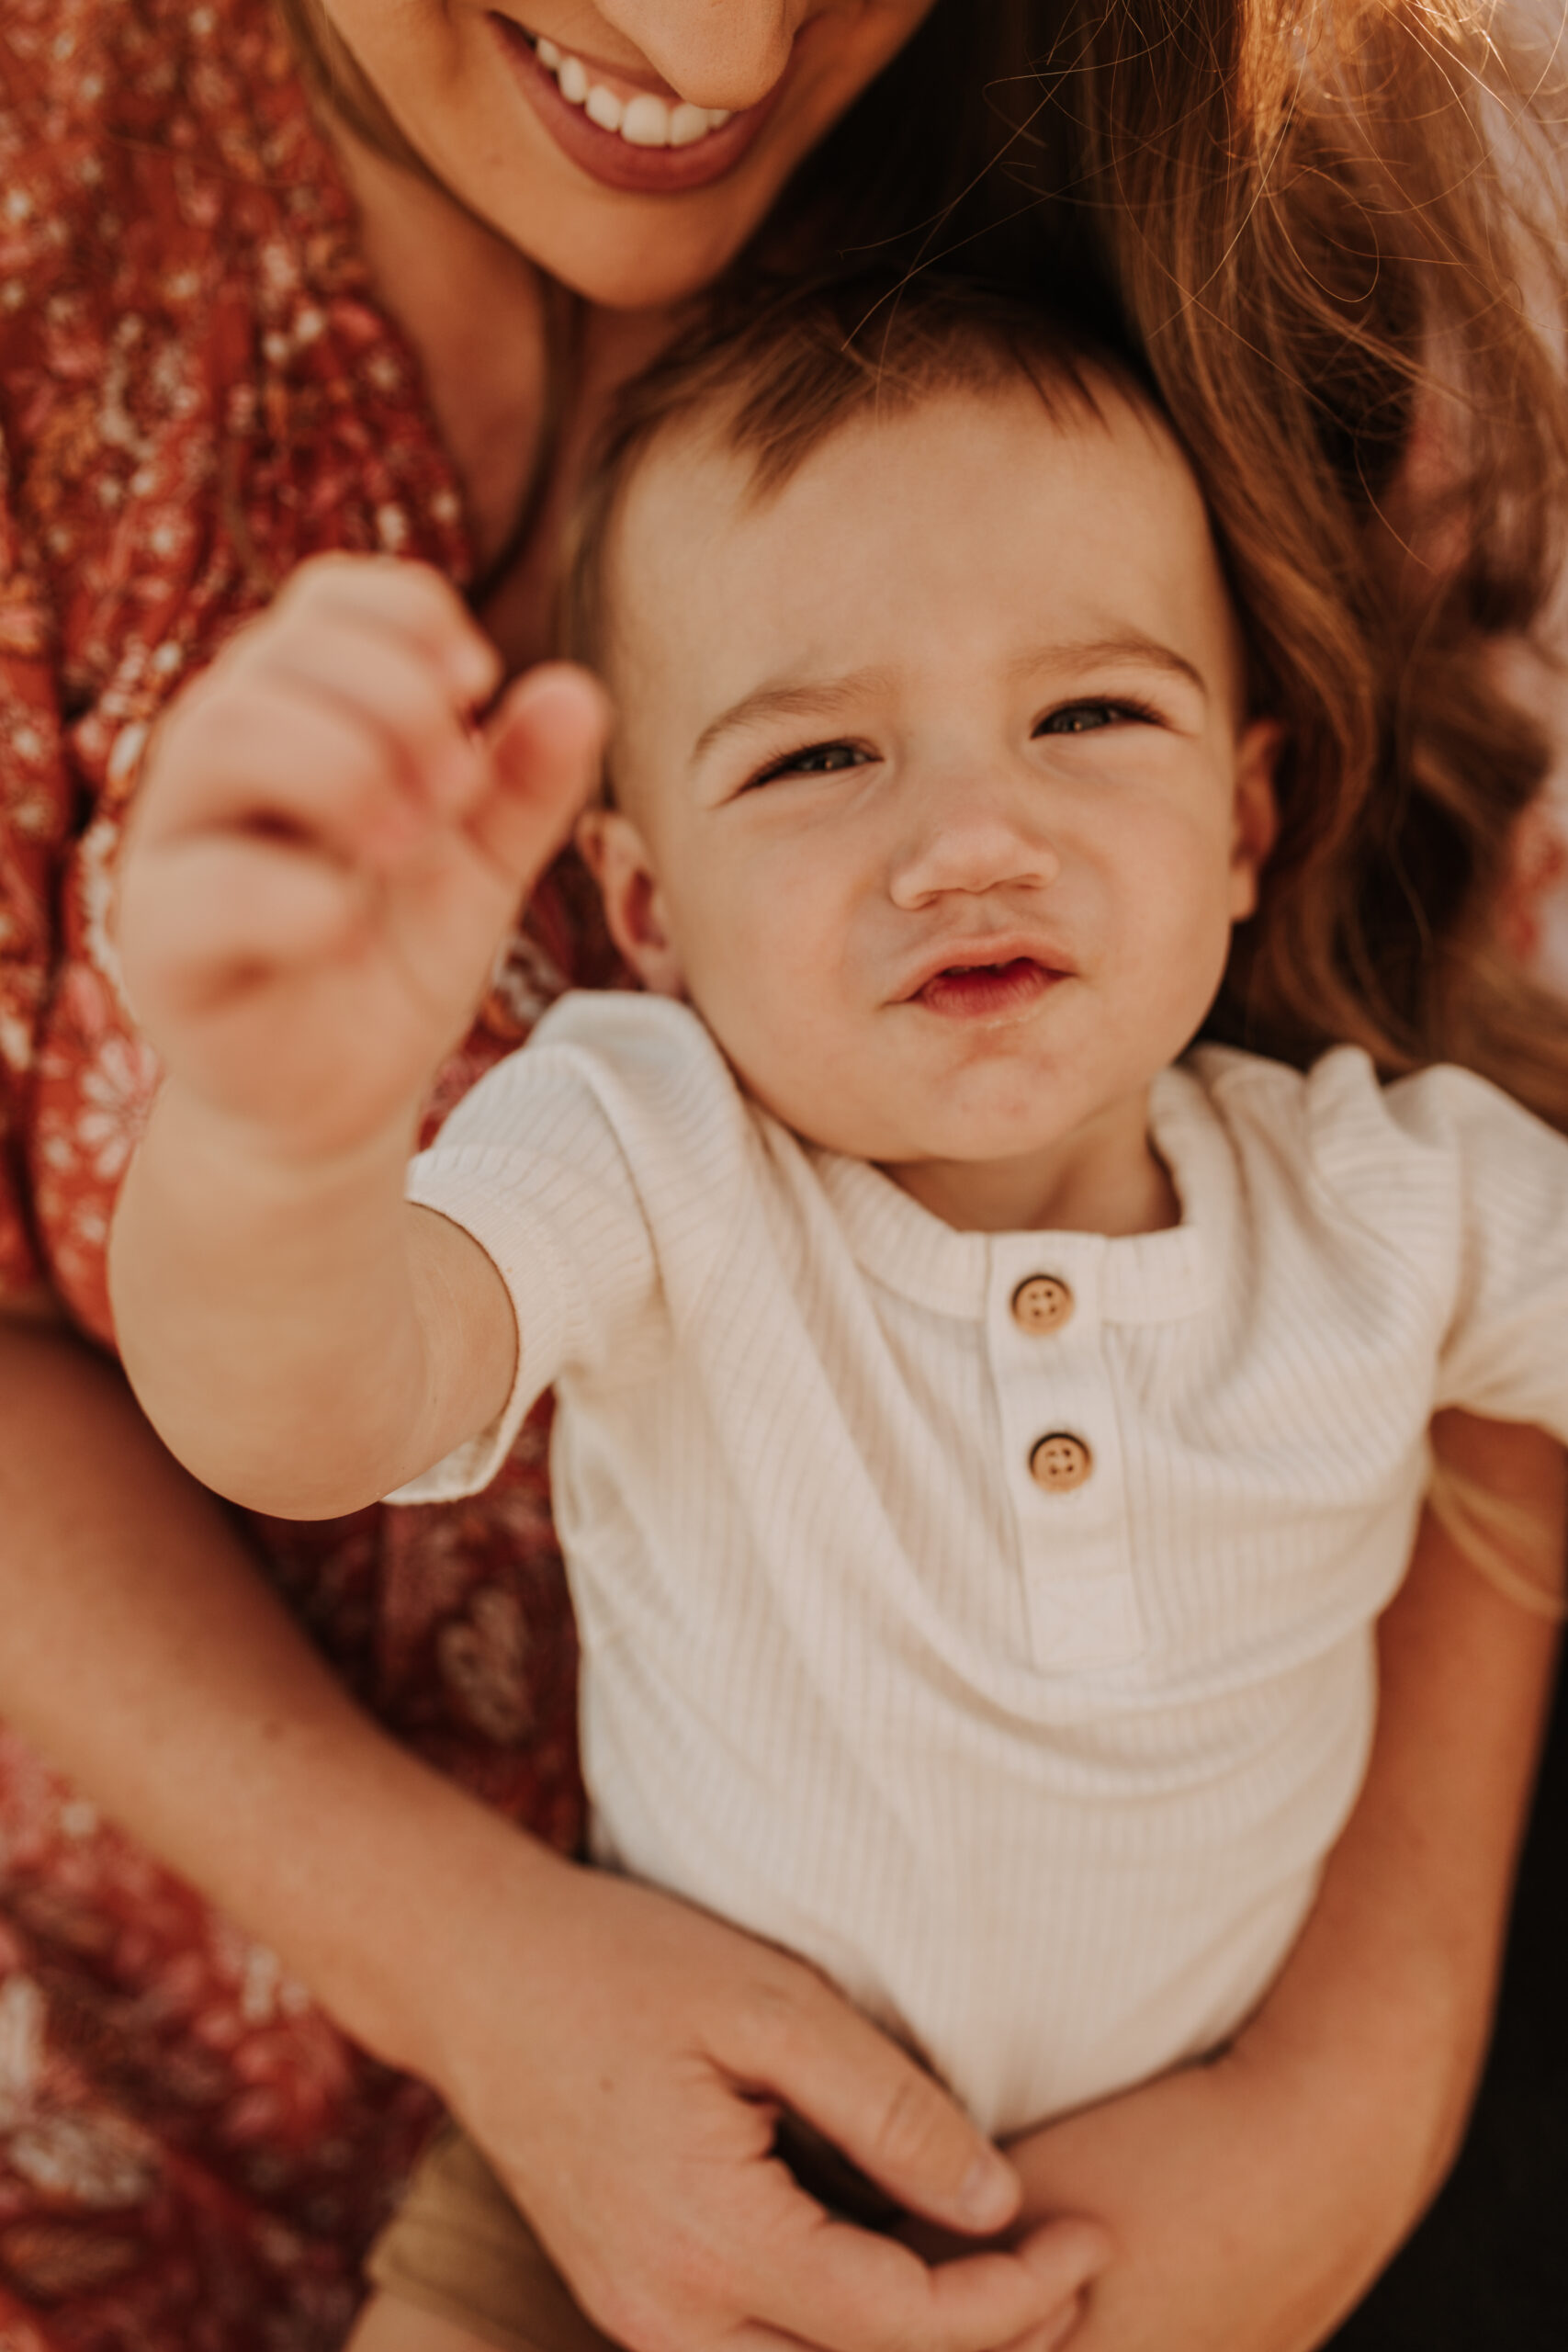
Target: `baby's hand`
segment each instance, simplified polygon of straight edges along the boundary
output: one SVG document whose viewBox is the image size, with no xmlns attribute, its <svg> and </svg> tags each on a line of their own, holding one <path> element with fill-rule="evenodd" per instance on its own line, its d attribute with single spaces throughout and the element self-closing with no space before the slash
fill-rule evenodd
<svg viewBox="0 0 1568 2352">
<path fill-rule="evenodd" d="M 498 684 L 500 661 L 449 586 L 424 567 L 384 559 L 324 556 L 301 566 L 273 606 L 174 703 L 153 737 L 122 860 L 117 931 L 128 992 L 141 1023 L 174 1078 L 215 1112 L 256 1129 L 261 1148 L 294 1161 L 349 1151 L 412 1118 L 434 1068 L 464 1032 L 502 934 L 539 872 L 564 839 L 592 783 L 604 724 L 601 694 L 586 673 L 557 665 L 519 680 L 481 730 L 472 718 Z"/>
</svg>

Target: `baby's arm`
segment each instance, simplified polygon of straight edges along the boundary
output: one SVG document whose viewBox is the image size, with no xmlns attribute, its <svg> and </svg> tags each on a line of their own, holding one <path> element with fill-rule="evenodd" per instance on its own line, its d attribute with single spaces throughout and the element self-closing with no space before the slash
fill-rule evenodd
<svg viewBox="0 0 1568 2352">
<path fill-rule="evenodd" d="M 599 695 L 581 673 L 538 671 L 513 689 L 482 733 L 468 718 L 497 684 L 497 659 L 445 583 L 412 564 L 327 558 L 303 567 L 273 606 L 178 703 L 154 740 L 122 864 L 118 933 L 128 992 L 167 1074 L 117 1210 L 109 1265 L 118 1340 L 138 1396 L 171 1447 L 209 1486 L 252 1507 L 299 1518 L 342 1513 L 392 1489 L 494 1419 L 510 1389 L 517 1338 L 506 1289 L 482 1250 L 452 1223 L 402 1202 L 404 1171 L 429 1080 L 467 1027 L 500 937 L 588 791 L 603 728 Z"/>
</svg>

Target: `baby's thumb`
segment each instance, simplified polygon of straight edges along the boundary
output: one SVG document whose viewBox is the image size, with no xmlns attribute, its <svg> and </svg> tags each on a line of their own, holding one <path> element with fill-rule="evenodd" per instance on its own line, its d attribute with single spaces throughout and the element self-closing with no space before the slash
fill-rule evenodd
<svg viewBox="0 0 1568 2352">
<path fill-rule="evenodd" d="M 569 837 L 575 820 L 598 781 L 608 719 L 604 693 L 589 673 L 571 664 L 552 663 L 534 669 L 513 684 L 487 724 L 484 740 L 491 757 L 491 785 L 465 820 L 470 837 L 507 878 L 526 889 Z"/>
</svg>

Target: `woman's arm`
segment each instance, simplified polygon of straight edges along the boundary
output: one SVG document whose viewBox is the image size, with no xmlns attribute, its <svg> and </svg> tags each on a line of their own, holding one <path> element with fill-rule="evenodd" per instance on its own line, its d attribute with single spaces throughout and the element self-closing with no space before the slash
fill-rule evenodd
<svg viewBox="0 0 1568 2352">
<path fill-rule="evenodd" d="M 59 1330 L 0 1317 L 0 1712 L 130 1830 L 283 1957 L 349 2032 L 381 2057 L 432 2080 L 497 2162 L 590 2307 L 616 2333 L 701 2345 L 791 2340 L 848 2352 L 982 2352 L 1017 2337 L 1033 2347 L 1100 2256 L 1100 2233 L 1069 2223 L 1023 2260 L 984 2254 L 942 2277 L 885 2242 L 829 2224 L 769 2157 L 771 2100 L 797 2107 L 898 2198 L 953 2222 L 994 2229 L 1017 2199 L 1011 2173 L 919 2072 L 806 1969 L 674 1903 L 564 1863 L 402 1750 L 353 1706 L 254 1572 L 226 1515 L 159 1447 L 115 1370 Z"/>
<path fill-rule="evenodd" d="M 1551 1684 L 1554 1628 L 1500 1595 L 1428 1515 L 1407 1580 L 1381 1627 L 1382 1702 L 1374 1757 L 1359 1804 L 1327 1865 L 1318 1902 L 1287 1965 L 1256 2018 L 1217 2063 L 1181 2071 L 1025 2139 L 1010 2150 L 1025 2179 L 1025 2213 L 1092 2212 L 1109 2223 L 1117 2251 L 1093 2290 L 1070 2352 L 1305 2352 L 1323 2342 L 1390 2258 L 1442 2181 L 1460 2141 L 1486 2045 L 1511 1888 Z M 1561 1577 L 1564 1462 L 1540 1433 L 1446 1415 L 1440 1435 L 1443 1458 L 1493 1493 L 1532 1507 L 1542 1532 L 1511 1565 L 1540 1591 L 1554 1591 Z"/>
</svg>

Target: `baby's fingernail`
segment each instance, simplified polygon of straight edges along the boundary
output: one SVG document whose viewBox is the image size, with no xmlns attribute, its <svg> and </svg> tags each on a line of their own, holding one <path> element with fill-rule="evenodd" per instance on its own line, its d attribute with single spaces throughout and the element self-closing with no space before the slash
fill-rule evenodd
<svg viewBox="0 0 1568 2352">
<path fill-rule="evenodd" d="M 978 2229 L 999 2227 L 1011 2218 L 1017 2205 L 1017 2180 L 1011 2167 L 994 2151 L 978 2155 L 962 2183 L 958 2196 L 959 2211 Z"/>
</svg>

